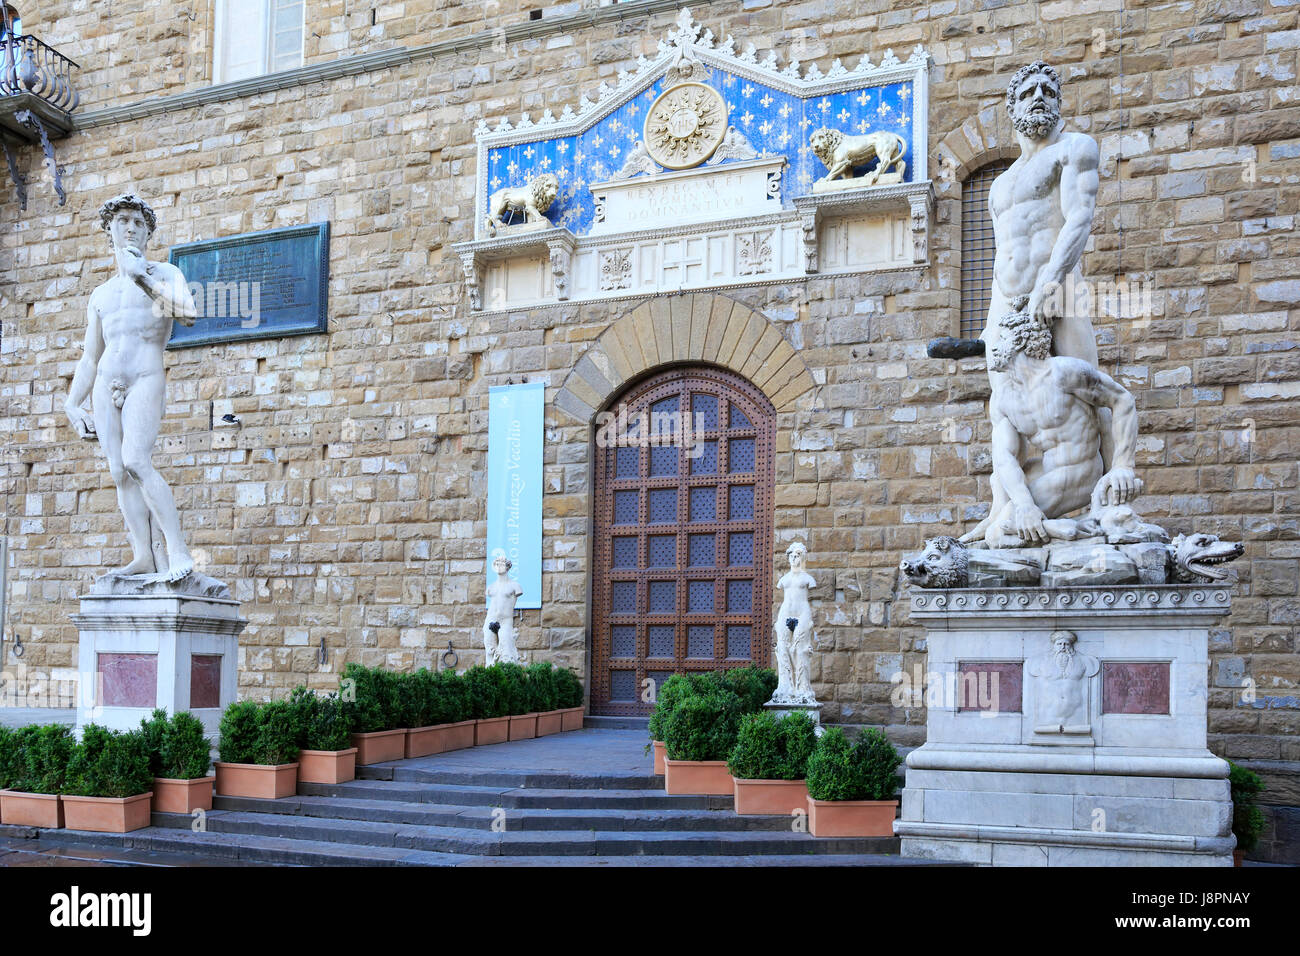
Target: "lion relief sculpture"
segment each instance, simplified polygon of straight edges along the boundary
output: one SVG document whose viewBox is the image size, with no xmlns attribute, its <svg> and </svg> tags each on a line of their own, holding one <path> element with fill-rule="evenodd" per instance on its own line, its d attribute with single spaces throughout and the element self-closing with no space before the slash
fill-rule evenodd
<svg viewBox="0 0 1300 956">
<path fill-rule="evenodd" d="M 559 181 L 555 174 L 546 173 L 530 179 L 525 186 L 503 187 L 490 195 L 487 225 L 489 234 L 495 236 L 498 227 L 505 227 L 504 217 L 508 214 L 524 213 L 524 224 L 547 222 L 545 214 L 559 194 Z"/>
<path fill-rule="evenodd" d="M 867 164 L 874 158 L 879 159 L 876 168 L 859 177 L 863 186 L 872 186 L 883 182 L 897 183 L 902 181 L 906 166 L 902 159 L 907 150 L 907 142 L 901 137 L 889 131 L 880 131 L 859 135 L 851 135 L 834 128 L 820 128 L 812 134 L 809 141 L 812 151 L 828 170 L 827 175 L 819 182 L 828 183 L 841 177 L 853 179 L 852 170 Z M 890 172 L 890 167 L 897 165 L 896 169 Z"/>
</svg>

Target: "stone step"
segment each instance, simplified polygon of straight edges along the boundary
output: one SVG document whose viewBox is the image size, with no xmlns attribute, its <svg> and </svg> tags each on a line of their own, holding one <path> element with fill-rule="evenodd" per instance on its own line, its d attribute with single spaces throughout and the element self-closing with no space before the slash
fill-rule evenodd
<svg viewBox="0 0 1300 956">
<path fill-rule="evenodd" d="M 200 858 L 212 865 L 339 866 L 531 866 L 693 867 L 706 866 L 836 866 L 944 865 L 900 858 L 896 853 L 775 853 L 752 857 L 661 854 L 645 856 L 613 855 L 574 856 L 570 855 L 493 856 L 444 853 L 399 847 L 365 846 L 247 834 L 152 827 L 127 834 L 90 833 L 77 831 L 40 831 L 41 843 L 47 846 L 111 848 L 155 854 L 182 854 L 188 859 Z"/>
<path fill-rule="evenodd" d="M 670 796 L 662 790 L 605 790 L 527 789 L 422 784 L 363 779 L 341 784 L 298 783 L 299 795 L 345 797 L 447 805 L 542 809 L 701 810 L 733 810 L 733 798 L 729 796 Z"/>
<path fill-rule="evenodd" d="M 816 854 L 770 854 L 756 857 L 683 855 L 621 856 L 582 856 L 560 855 L 507 856 L 464 855 L 395 848 L 307 841 L 243 834 L 215 833 L 153 827 L 129 834 L 84 833 L 76 831 L 42 831 L 42 845 L 119 848 L 124 852 L 144 852 L 159 856 L 182 855 L 188 860 L 201 857 L 207 865 L 342 866 L 410 866 L 643 867 L 760 866 L 764 867 L 938 865 L 930 862 L 903 859 L 895 854 L 872 853 Z"/>
<path fill-rule="evenodd" d="M 619 716 L 599 716 L 587 715 L 584 719 L 584 729 L 604 729 L 637 730 L 648 732 L 649 717 Z"/>
<path fill-rule="evenodd" d="M 199 854 L 211 860 L 213 865 L 242 864 L 303 866 L 344 865 L 375 866 L 399 865 L 450 866 L 466 861 L 464 856 L 397 847 L 358 846 L 328 841 L 307 841 L 272 835 L 236 833 L 210 830 L 197 832 L 188 829 L 151 827 L 125 834 L 96 833 L 65 830 L 39 830 L 41 841 L 49 844 L 72 846 L 118 847 L 161 853 Z"/>
<path fill-rule="evenodd" d="M 790 830 L 791 818 L 780 816 L 739 816 L 730 810 L 670 809 L 648 809 L 631 815 L 622 809 L 597 809 L 513 808 L 458 805 L 347 797 L 301 795 L 277 800 L 240 797 L 216 797 L 214 809 L 429 826 L 472 828 L 490 832 L 494 824 L 501 820 L 509 830 L 541 831 L 576 830 L 616 831 L 655 830 L 695 831 Z M 190 815 L 155 815 L 174 816 L 188 824 Z"/>
<path fill-rule="evenodd" d="M 530 771 L 463 769 L 439 766 L 425 757 L 420 760 L 404 760 L 358 767 L 356 773 L 358 779 L 463 786 L 475 786 L 520 789 L 621 790 L 663 790 L 663 778 L 652 773 L 606 774 L 553 771 Z"/>
<path fill-rule="evenodd" d="M 258 812 L 215 810 L 205 816 L 207 832 L 235 835 L 255 835 L 318 843 L 325 842 L 459 854 L 516 856 L 673 855 L 701 855 L 712 856 L 789 854 L 898 853 L 898 838 L 814 838 L 802 832 L 753 830 L 731 831 L 598 831 L 508 830 L 500 833 L 478 829 L 308 817 Z M 159 829 L 189 827 L 193 819 L 187 815 L 155 814 Z"/>
</svg>

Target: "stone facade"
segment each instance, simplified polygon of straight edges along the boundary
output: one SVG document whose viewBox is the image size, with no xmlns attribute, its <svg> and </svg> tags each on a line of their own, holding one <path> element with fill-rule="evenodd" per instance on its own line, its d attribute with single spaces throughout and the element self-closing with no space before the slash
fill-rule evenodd
<svg viewBox="0 0 1300 956">
<path fill-rule="evenodd" d="M 472 238 L 476 122 L 568 105 L 654 49 L 678 13 L 663 1 L 555 6 L 532 22 L 526 4 L 411 0 L 362 9 L 308 0 L 305 63 L 310 68 L 410 48 L 376 68 L 260 83 L 209 97 L 212 2 L 194 5 L 193 20 L 145 0 L 118 0 L 109 19 L 91 4 L 57 1 L 25 12 L 25 27 L 81 64 L 79 129 L 56 145 L 69 200 L 59 208 L 37 149 L 18 154 L 31 196 L 25 213 L 5 188 L 0 223 L 0 432 L 5 438 L 0 478 L 10 555 L 7 628 L 28 650 L 2 662 L 7 673 L 76 674 L 77 631 L 69 617 L 92 575 L 128 553 L 110 478 L 60 413 L 79 351 L 87 296 L 112 265 L 94 213 L 101 201 L 131 186 L 154 201 L 162 223 L 154 247 L 306 222 L 331 222 L 330 334 L 184 349 L 169 354 L 169 405 L 155 461 L 174 487 L 191 547 L 242 603 L 240 694 L 268 698 L 303 682 L 326 687 L 347 659 L 402 668 L 434 664 L 450 640 L 463 665 L 481 657 L 487 388 L 520 379 L 547 381 L 542 611 L 522 612 L 520 650 L 586 671 L 592 411 L 660 354 L 631 362 L 639 315 L 757 312 L 769 356 L 727 360 L 757 383 L 771 354 L 800 364 L 767 372 L 778 413 L 774 577 L 787 544 L 800 536 L 816 560 L 814 684 L 827 721 L 887 725 L 900 744 L 922 743 L 924 712 L 891 706 L 891 676 L 924 663 L 924 630 L 909 624 L 898 568 L 900 554 L 977 519 L 990 495 L 984 360 L 928 360 L 926 340 L 958 333 L 961 179 L 988 160 L 1017 154 L 1001 100 L 1011 72 L 1038 56 L 1060 68 L 1069 122 L 1102 144 L 1100 208 L 1083 265 L 1088 279 L 1126 279 L 1151 291 L 1151 315 L 1096 318 L 1102 367 L 1136 395 L 1140 417 L 1141 514 L 1175 532 L 1197 529 L 1246 543 L 1232 616 L 1210 639 L 1210 743 L 1216 753 L 1266 770 L 1271 802 L 1300 804 L 1292 768 L 1300 764 L 1300 491 L 1295 450 L 1300 442 L 1300 94 L 1300 6 L 1293 0 L 1206 0 L 1129 7 L 1117 0 L 1008 3 L 990 11 L 959 2 L 695 2 L 691 12 L 712 31 L 822 64 L 924 45 L 930 53 L 930 161 L 937 195 L 927 268 L 918 272 L 818 278 L 680 298 L 471 313 L 453 243 Z M 211 426 L 231 412 L 242 426 Z"/>
</svg>

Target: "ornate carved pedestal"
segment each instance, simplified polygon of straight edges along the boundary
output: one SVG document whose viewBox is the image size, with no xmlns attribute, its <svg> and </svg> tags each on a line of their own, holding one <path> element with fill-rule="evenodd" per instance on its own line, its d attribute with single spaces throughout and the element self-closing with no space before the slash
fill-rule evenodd
<svg viewBox="0 0 1300 956">
<path fill-rule="evenodd" d="M 223 709 L 236 698 L 238 635 L 248 623 L 239 617 L 239 605 L 220 582 L 196 574 L 178 584 L 127 578 L 100 582 L 80 600 L 80 613 L 72 616 L 79 629 L 79 686 L 76 728 L 93 723 L 116 729 L 134 729 L 158 706 L 172 713 L 186 709 L 202 721 L 208 734 L 215 738 Z"/>
<path fill-rule="evenodd" d="M 1231 865 L 1233 846 L 1227 763 L 1206 750 L 1208 630 L 1231 610 L 1228 588 L 1208 585 L 913 590 L 911 618 L 927 626 L 928 672 L 922 689 L 927 707 L 927 742 L 909 755 L 901 818 L 895 826 L 904 856 L 995 865 Z"/>
</svg>

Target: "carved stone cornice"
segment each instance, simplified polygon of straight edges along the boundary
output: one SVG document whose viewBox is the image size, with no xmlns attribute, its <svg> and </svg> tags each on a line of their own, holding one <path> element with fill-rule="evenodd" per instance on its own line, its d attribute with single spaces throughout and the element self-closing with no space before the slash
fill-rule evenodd
<svg viewBox="0 0 1300 956">
<path fill-rule="evenodd" d="M 956 630 L 1016 627 L 1087 627 L 1091 620 L 1125 618 L 1146 627 L 1186 627 L 1204 624 L 1225 616 L 1230 611 L 1232 595 L 1230 588 L 1208 582 L 1204 584 L 1172 585 L 1121 585 L 1090 587 L 1040 588 L 1025 587 L 937 589 L 912 588 L 910 596 L 910 618 L 934 630 Z"/>
<path fill-rule="evenodd" d="M 249 622 L 238 618 L 219 618 L 162 612 L 151 613 L 83 612 L 70 615 L 70 619 L 83 631 L 155 631 L 239 635 Z"/>
</svg>

